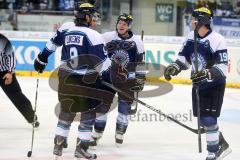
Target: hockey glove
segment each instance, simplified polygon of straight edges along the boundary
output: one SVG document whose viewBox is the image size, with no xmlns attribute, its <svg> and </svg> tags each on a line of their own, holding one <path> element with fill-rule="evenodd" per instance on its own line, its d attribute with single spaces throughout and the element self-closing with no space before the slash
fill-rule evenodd
<svg viewBox="0 0 240 160">
<path fill-rule="evenodd" d="M 210 71 L 207 69 L 203 69 L 205 70 L 202 70 L 196 73 L 194 73 L 191 75 L 191 79 L 193 83 L 199 83 L 200 82 L 212 80 L 212 77 Z"/>
<path fill-rule="evenodd" d="M 164 76 L 167 81 L 170 81 L 172 77 L 170 76 L 175 76 L 181 72 L 180 66 L 176 63 L 173 63 L 171 64 L 165 68 L 164 72 Z"/>
<path fill-rule="evenodd" d="M 136 75 L 136 80 L 134 86 L 130 88 L 131 91 L 136 92 L 141 92 L 143 90 L 146 79 L 146 74 L 144 73 L 137 72 Z"/>
<path fill-rule="evenodd" d="M 44 58 L 40 53 L 34 61 L 34 68 L 37 72 L 42 73 L 44 70 L 47 64 L 48 63 L 46 58 Z"/>
<path fill-rule="evenodd" d="M 110 41 L 112 42 L 108 42 L 104 48 L 108 53 L 110 53 L 117 49 L 119 49 L 118 46 L 118 45 L 117 41 Z"/>
</svg>

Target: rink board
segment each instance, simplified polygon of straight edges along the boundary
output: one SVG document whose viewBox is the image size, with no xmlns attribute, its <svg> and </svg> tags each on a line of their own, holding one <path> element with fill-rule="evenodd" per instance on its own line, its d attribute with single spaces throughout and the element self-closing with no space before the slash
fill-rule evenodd
<svg viewBox="0 0 240 160">
<path fill-rule="evenodd" d="M 34 73 L 33 64 L 34 59 L 38 53 L 42 50 L 46 43 L 53 33 L 45 32 L 23 32 L 5 31 L 2 32 L 8 37 L 9 37 L 14 47 L 16 53 L 17 65 L 16 71 L 18 75 L 23 76 L 33 76 L 37 74 Z M 183 37 L 156 36 L 144 36 L 145 56 L 146 63 L 156 64 L 160 64 L 165 66 L 174 61 L 177 57 L 179 51 L 185 38 Z M 229 56 L 229 60 L 227 80 L 227 87 L 240 88 L 240 56 L 239 52 L 240 48 L 240 40 L 236 39 L 227 39 L 228 52 Z M 55 53 L 51 55 L 49 59 L 49 63 L 46 68 L 45 72 L 42 76 L 49 76 L 51 71 L 58 67 L 60 63 L 61 49 L 62 48 L 58 48 Z M 174 79 L 170 82 L 174 83 L 191 84 L 191 82 L 189 79 L 190 74 L 190 70 L 182 72 Z M 162 80 L 162 76 L 158 70 L 159 68 L 153 68 L 153 72 L 152 69 L 148 75 L 148 81 L 150 82 Z"/>
</svg>

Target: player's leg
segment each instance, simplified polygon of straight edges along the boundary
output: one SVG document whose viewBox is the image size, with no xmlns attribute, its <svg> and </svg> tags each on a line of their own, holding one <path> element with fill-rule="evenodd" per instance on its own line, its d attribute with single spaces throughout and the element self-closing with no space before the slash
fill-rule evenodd
<svg viewBox="0 0 240 160">
<path fill-rule="evenodd" d="M 24 117 L 27 121 L 28 122 L 35 126 L 33 127 L 38 127 L 39 125 L 39 123 L 37 119 L 37 117 L 36 115 L 34 120 L 34 113 L 31 102 L 29 100 L 22 92 L 21 88 L 16 78 L 15 74 L 13 74 L 12 82 L 10 85 L 6 85 L 3 83 L 1 84 L 2 88 L 5 93 L 9 98 L 15 106 Z"/>
<path fill-rule="evenodd" d="M 109 111 L 113 100 L 116 92 L 110 88 L 107 87 L 101 84 L 99 84 L 98 87 L 100 89 L 111 93 L 113 94 L 108 95 L 108 104 L 102 104 L 97 108 L 96 113 L 96 118 L 94 124 L 94 129 L 92 133 L 92 136 L 90 141 L 90 145 L 93 149 L 96 146 L 99 140 L 102 136 L 106 126 L 107 118 L 107 114 Z"/>
<path fill-rule="evenodd" d="M 53 154 L 56 156 L 62 156 L 62 154 L 63 148 L 67 148 L 67 139 L 69 134 L 70 128 L 76 114 L 68 112 L 65 110 L 61 110 L 60 112 L 58 121 L 55 134 L 54 143 L 54 147 Z"/>
<path fill-rule="evenodd" d="M 209 153 L 206 159 L 209 160 L 214 160 L 216 157 L 215 153 L 219 150 L 219 128 L 217 124 L 217 119 L 216 117 L 208 116 L 203 116 L 199 119 L 201 119 L 201 125 L 204 127 L 206 134 L 207 150 Z"/>
<path fill-rule="evenodd" d="M 225 83 L 221 83 L 223 84 L 213 85 L 210 87 L 204 88 L 199 90 L 200 102 L 201 113 L 200 114 L 201 125 L 205 128 L 206 133 L 207 149 L 209 153 L 206 159 L 209 160 L 214 160 L 220 157 L 226 156 L 226 154 L 224 154 L 231 150 L 229 150 L 229 146 L 225 139 L 224 139 L 222 134 L 219 130 L 217 119 L 220 115 L 223 99 L 225 88 Z M 196 96 L 194 91 L 193 94 L 193 112 L 195 117 L 197 115 L 196 106 L 196 102 L 195 104 Z"/>
<path fill-rule="evenodd" d="M 54 142 L 54 146 L 53 153 L 55 157 L 56 160 L 58 158 L 56 157 L 62 156 L 63 147 L 64 148 L 68 147 L 67 146 L 67 140 L 69 133 L 71 125 L 76 115 L 76 113 L 71 111 L 72 108 L 74 108 L 76 103 L 74 103 L 78 98 L 77 96 L 73 96 L 65 94 L 64 90 L 62 88 L 66 85 L 64 82 L 65 80 L 69 80 L 70 79 L 66 79 L 65 75 L 60 72 L 60 74 L 61 78 L 59 78 L 59 82 L 58 89 L 59 93 L 58 94 L 58 98 L 60 105 L 60 113 L 58 117 L 58 121 L 55 134 Z"/>
<path fill-rule="evenodd" d="M 224 139 L 223 135 L 219 130 L 219 128 L 217 122 L 217 117 L 207 116 L 205 117 L 201 117 L 201 122 L 202 126 L 204 126 L 206 134 L 207 149 L 208 153 L 206 160 L 213 160 L 217 159 L 221 157 L 222 158 L 224 157 L 231 152 L 229 145 L 225 139 Z"/>
<path fill-rule="evenodd" d="M 75 157 L 78 158 L 92 159 L 96 159 L 97 155 L 89 152 L 88 152 L 91 136 L 92 131 L 94 122 L 96 115 L 96 113 L 94 112 L 83 112 L 85 113 L 81 113 L 81 118 L 80 123 L 78 127 L 78 135 L 76 148 L 75 153 Z"/>
<path fill-rule="evenodd" d="M 123 142 L 124 135 L 126 132 L 128 125 L 128 118 L 129 112 L 131 108 L 131 103 L 132 105 L 133 101 L 123 95 L 119 94 L 118 95 L 119 98 L 118 103 L 118 113 L 116 125 L 115 140 L 117 146 L 120 146 Z M 134 96 L 134 92 L 132 92 L 125 90 L 126 93 L 127 91 L 129 95 Z"/>
<path fill-rule="evenodd" d="M 96 117 L 94 124 L 94 131 L 93 129 L 92 134 L 90 142 L 90 146 L 93 146 L 91 147 L 97 146 L 99 140 L 102 136 L 106 126 L 107 120 L 107 113 L 98 113 L 97 112 Z"/>
</svg>

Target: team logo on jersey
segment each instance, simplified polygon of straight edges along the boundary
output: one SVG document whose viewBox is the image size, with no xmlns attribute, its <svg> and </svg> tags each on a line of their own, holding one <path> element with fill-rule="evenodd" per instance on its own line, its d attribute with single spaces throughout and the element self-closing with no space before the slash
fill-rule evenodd
<svg viewBox="0 0 240 160">
<path fill-rule="evenodd" d="M 203 70 L 205 67 L 206 69 L 206 64 L 207 64 L 205 60 L 202 56 L 202 54 L 201 56 L 198 52 L 198 59 L 197 57 L 198 65 L 198 71 Z M 195 64 L 196 62 L 194 54 L 194 52 L 191 57 L 191 61 L 193 69 L 193 71 L 197 71 L 196 70 Z"/>
<path fill-rule="evenodd" d="M 129 57 L 128 53 L 124 50 L 120 50 L 122 49 L 118 50 L 115 50 L 113 53 L 112 59 L 114 59 L 121 63 L 122 66 L 126 67 L 129 62 Z"/>
<path fill-rule="evenodd" d="M 77 35 L 67 35 L 65 38 L 65 45 L 70 45 L 71 44 L 78 45 L 82 45 L 83 43 L 83 36 Z"/>
<path fill-rule="evenodd" d="M 210 41 L 208 40 L 207 39 L 204 43 L 204 47 L 207 48 L 211 47 L 210 46 Z"/>
</svg>

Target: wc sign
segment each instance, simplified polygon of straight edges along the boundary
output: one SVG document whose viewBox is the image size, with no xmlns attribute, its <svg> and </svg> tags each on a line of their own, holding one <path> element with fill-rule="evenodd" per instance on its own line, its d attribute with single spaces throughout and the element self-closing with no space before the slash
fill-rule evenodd
<svg viewBox="0 0 240 160">
<path fill-rule="evenodd" d="M 155 10 L 156 14 L 155 12 L 156 16 L 156 22 L 173 22 L 173 10 L 174 12 L 173 4 L 164 4 L 156 3 L 156 12 Z"/>
</svg>

